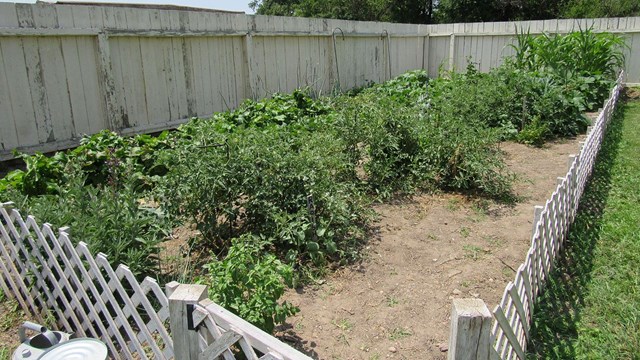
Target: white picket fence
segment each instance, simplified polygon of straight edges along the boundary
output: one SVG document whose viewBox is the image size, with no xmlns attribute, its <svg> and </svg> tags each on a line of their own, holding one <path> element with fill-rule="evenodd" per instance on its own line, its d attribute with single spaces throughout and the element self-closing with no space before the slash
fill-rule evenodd
<svg viewBox="0 0 640 360">
<path fill-rule="evenodd" d="M 167 284 L 167 296 L 155 280 L 148 277 L 139 283 L 127 266 L 119 265 L 114 271 L 105 254 L 92 255 L 86 243 L 81 242 L 75 247 L 69 239 L 68 228 L 61 228 L 56 235 L 49 223 L 39 226 L 33 216 L 23 217 L 12 203 L 0 203 L 0 286 L 7 296 L 14 298 L 26 312 L 42 323 L 55 319 L 59 330 L 76 334 L 80 337 L 100 338 L 108 346 L 111 358 L 121 359 L 217 359 L 220 354 L 226 360 L 234 359 L 235 351 L 242 351 L 248 359 L 310 360 L 306 356 L 212 302 L 206 298 L 206 287 L 201 285 L 180 285 L 176 283 Z M 184 311 L 185 299 L 180 294 L 194 286 L 201 291 L 193 309 Z M 184 337 L 198 340 L 193 347 L 185 347 Z"/>
<path fill-rule="evenodd" d="M 526 349 L 530 333 L 535 302 L 543 290 L 546 282 L 563 247 L 566 236 L 575 218 L 583 191 L 593 169 L 608 124 L 614 112 L 623 82 L 625 72 L 621 72 L 608 100 L 594 123 L 590 128 L 578 154 L 569 156 L 568 170 L 565 176 L 558 179 L 558 186 L 543 206 L 536 206 L 532 240 L 524 262 L 518 268 L 513 282 L 509 282 L 505 289 L 501 302 L 494 308 L 492 319 L 484 304 L 479 305 L 475 302 L 454 301 L 449 359 L 465 359 L 471 354 L 479 359 L 526 359 Z M 492 327 L 481 326 L 491 319 Z"/>
</svg>

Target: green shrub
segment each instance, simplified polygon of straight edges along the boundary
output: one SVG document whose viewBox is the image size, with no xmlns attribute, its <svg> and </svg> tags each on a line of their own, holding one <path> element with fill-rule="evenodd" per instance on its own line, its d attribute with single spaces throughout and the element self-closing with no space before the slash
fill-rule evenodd
<svg viewBox="0 0 640 360">
<path fill-rule="evenodd" d="M 285 286 L 293 287 L 293 270 L 291 266 L 283 264 L 277 257 L 267 252 L 270 242 L 260 237 L 249 235 L 244 235 L 239 238 L 233 239 L 227 255 L 221 260 L 214 259 L 206 265 L 207 275 L 199 281 L 209 286 L 209 295 L 212 300 L 267 332 L 273 332 L 275 325 L 285 323 L 286 317 L 296 314 L 300 309 L 286 302 L 278 303 L 279 298 L 284 294 Z"/>
<path fill-rule="evenodd" d="M 164 160 L 171 165 L 163 187 L 163 195 L 172 214 L 186 217 L 197 225 L 208 245 L 224 250 L 230 245 L 229 239 L 245 233 L 259 234 L 272 239 L 277 248 L 289 261 L 303 262 L 310 260 L 319 265 L 330 259 L 344 259 L 353 258 L 355 250 L 362 240 L 367 214 L 362 197 L 351 180 L 353 170 L 342 151 L 344 147 L 341 141 L 326 132 L 290 132 L 288 127 L 272 126 L 261 128 L 239 128 L 232 133 L 222 134 L 217 132 L 218 126 L 215 120 L 194 122 L 187 126 L 190 135 L 176 148 L 165 153 Z M 197 126 L 200 130 L 192 131 Z"/>
<path fill-rule="evenodd" d="M 624 51 L 627 46 L 623 38 L 617 35 L 609 33 L 596 33 L 590 28 L 569 33 L 565 35 L 556 35 L 544 34 L 540 36 L 534 36 L 517 30 L 517 43 L 513 46 L 515 53 L 513 60 L 516 67 L 523 70 L 547 74 L 563 85 L 576 85 L 583 94 L 583 106 L 590 111 L 597 109 L 608 96 L 609 91 L 616 79 L 618 72 L 624 65 Z M 578 86 L 585 82 L 588 86 Z"/>
<path fill-rule="evenodd" d="M 11 188 L 15 189 L 26 195 L 32 195 L 55 194 L 63 178 L 64 168 L 66 157 L 64 153 L 60 152 L 52 157 L 48 157 L 39 153 L 33 155 L 21 154 L 18 156 L 25 162 L 25 170 L 17 169 L 12 171 L 0 180 L 0 194 L 2 194 Z"/>
<path fill-rule="evenodd" d="M 4 195 L 15 202 L 19 208 L 28 214 L 35 216 L 40 223 L 48 222 L 56 226 L 69 226 L 72 242 L 85 241 L 94 255 L 100 252 L 107 254 L 110 263 L 114 266 L 122 263 L 128 265 L 132 272 L 138 276 L 149 275 L 153 276 L 157 274 L 157 245 L 170 232 L 170 224 L 159 210 L 144 206 L 140 201 L 140 196 L 131 185 L 127 184 L 116 190 L 109 187 L 98 188 L 93 186 L 85 186 L 85 174 L 80 171 L 71 169 L 66 186 L 58 188 L 55 194 L 36 196 L 26 196 L 11 187 Z"/>
</svg>

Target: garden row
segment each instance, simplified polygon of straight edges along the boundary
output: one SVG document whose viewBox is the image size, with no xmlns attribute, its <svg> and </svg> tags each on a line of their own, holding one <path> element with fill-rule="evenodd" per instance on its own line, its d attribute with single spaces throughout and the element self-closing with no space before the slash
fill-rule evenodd
<svg viewBox="0 0 640 360">
<path fill-rule="evenodd" d="M 84 139 L 78 148 L 49 157 L 22 155 L 27 168 L 9 173 L 0 183 L 1 200 L 11 200 L 29 213 L 52 224 L 71 226 L 73 239 L 86 241 L 94 252 L 105 252 L 113 263 L 126 263 L 138 275 L 158 273 L 158 244 L 179 224 L 195 224 L 200 233 L 192 244 L 211 252 L 211 258 L 197 276 L 210 286 L 212 299 L 268 331 L 298 309 L 278 301 L 286 286 L 316 275 L 334 264 L 344 264 L 358 258 L 359 250 L 367 238 L 367 226 L 374 216 L 369 203 L 421 191 L 453 191 L 511 201 L 514 176 L 507 171 L 498 144 L 511 139 L 539 146 L 552 138 L 577 135 L 589 125 L 582 113 L 596 110 L 604 100 L 622 62 L 622 39 L 610 34 L 596 34 L 587 30 L 558 37 L 519 35 L 515 56 L 487 74 L 479 73 L 471 63 L 464 72 L 446 72 L 436 79 L 428 79 L 423 71 L 412 71 L 385 83 L 338 96 L 313 99 L 302 90 L 260 101 L 247 101 L 236 110 L 217 114 L 209 119 L 194 119 L 173 132 L 124 138 L 106 131 Z"/>
</svg>

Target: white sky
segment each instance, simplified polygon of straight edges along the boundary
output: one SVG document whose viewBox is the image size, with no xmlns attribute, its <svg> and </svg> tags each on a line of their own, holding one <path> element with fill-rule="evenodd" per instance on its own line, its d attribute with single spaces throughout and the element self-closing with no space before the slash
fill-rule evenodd
<svg viewBox="0 0 640 360">
<path fill-rule="evenodd" d="M 99 2 L 122 3 L 157 4 L 169 4 L 187 6 L 218 9 L 223 10 L 242 11 L 248 14 L 254 13 L 249 7 L 248 4 L 251 0 L 170 0 L 85 0 L 77 0 L 81 2 Z M 35 0 L 0 0 L 0 2 L 12 2 L 31 3 L 35 3 Z M 75 1 L 73 0 L 64 0 L 67 1 Z"/>
</svg>

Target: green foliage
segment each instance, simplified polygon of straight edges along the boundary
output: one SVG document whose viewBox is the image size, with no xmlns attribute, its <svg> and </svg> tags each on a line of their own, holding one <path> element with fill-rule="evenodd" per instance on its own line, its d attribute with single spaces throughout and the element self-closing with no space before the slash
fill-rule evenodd
<svg viewBox="0 0 640 360">
<path fill-rule="evenodd" d="M 434 23 L 477 22 L 554 19 L 565 18 L 631 17 L 640 15 L 640 3 L 636 0 L 520 0 L 516 1 L 510 0 L 429 0 L 425 1 L 411 0 L 355 0 L 351 1 L 339 0 L 252 0 L 249 5 L 260 15 L 294 16 L 369 21 L 380 21 L 402 23 Z"/>
<path fill-rule="evenodd" d="M 342 152 L 342 142 L 326 132 L 290 132 L 288 127 L 271 126 L 266 128 L 238 128 L 235 132 L 223 134 L 216 131 L 219 121 L 215 120 L 194 122 L 185 127 L 191 135 L 178 146 L 164 155 L 165 160 L 172 165 L 163 188 L 169 212 L 187 217 L 196 223 L 206 242 L 220 249 L 227 249 L 230 238 L 246 233 L 259 234 L 272 239 L 280 252 L 291 262 L 304 262 L 309 259 L 319 266 L 329 259 L 347 259 L 352 257 L 363 236 L 362 226 L 367 217 L 362 197 L 351 180 L 353 171 Z"/>
<path fill-rule="evenodd" d="M 601 75 L 608 79 L 615 79 L 618 72 L 624 65 L 624 56 L 623 51 L 626 46 L 623 38 L 617 35 L 609 33 L 596 33 L 590 28 L 563 35 L 554 35 L 544 34 L 540 36 L 533 36 L 520 30 L 517 37 L 517 44 L 513 46 L 516 52 L 514 57 L 516 67 L 527 70 L 536 71 L 548 71 L 557 76 L 565 79 L 575 74 L 579 76 L 590 76 Z"/>
<path fill-rule="evenodd" d="M 157 245 L 169 232 L 170 224 L 159 210 L 142 205 L 140 197 L 131 184 L 124 183 L 117 191 L 108 187 L 98 188 L 91 186 L 85 186 L 85 176 L 81 171 L 72 169 L 66 186 L 59 188 L 56 194 L 36 196 L 25 196 L 13 188 L 4 193 L 6 197 L 13 200 L 24 212 L 34 216 L 41 222 L 46 222 L 59 226 L 70 226 L 72 241 L 85 241 L 94 255 L 100 252 L 108 254 L 110 263 L 115 266 L 121 263 L 128 265 L 135 275 L 154 275 L 157 270 Z"/>
<path fill-rule="evenodd" d="M 267 332 L 273 332 L 275 325 L 285 323 L 286 317 L 296 314 L 300 309 L 287 302 L 278 303 L 279 298 L 284 294 L 285 286 L 293 287 L 293 267 L 284 264 L 273 255 L 268 253 L 270 242 L 261 237 L 249 235 L 244 235 L 233 240 L 226 257 L 221 260 L 215 260 L 204 266 L 209 274 L 200 281 L 209 286 L 209 295 L 212 300 Z"/>
<path fill-rule="evenodd" d="M 24 194 L 31 195 L 56 194 L 59 183 L 63 180 L 64 166 L 66 159 L 65 153 L 58 153 L 53 157 L 48 157 L 39 153 L 30 156 L 25 154 L 18 155 L 25 163 L 26 170 L 17 169 L 12 171 L 0 180 L 0 194 L 11 188 L 17 189 Z"/>
<path fill-rule="evenodd" d="M 341 0 L 252 0 L 249 5 L 255 10 L 257 14 L 264 15 L 294 16 L 368 21 L 384 21 L 406 23 L 430 23 L 432 19 L 435 1 L 431 0 L 426 1 L 406 0 L 353 0 L 349 1 Z"/>
<path fill-rule="evenodd" d="M 167 169 L 163 166 L 156 163 L 156 151 L 170 147 L 170 133 L 166 131 L 157 136 L 143 135 L 132 137 L 122 137 L 106 129 L 96 134 L 82 139 L 80 146 L 70 151 L 68 155 L 70 162 L 80 165 L 82 169 L 87 175 L 87 184 L 102 185 L 108 184 L 117 187 L 119 182 L 123 181 L 121 174 L 125 173 L 130 179 L 134 179 L 134 186 L 149 189 L 157 177 L 165 174 Z"/>
<path fill-rule="evenodd" d="M 519 131 L 525 131 L 516 137 L 519 141 L 539 145 L 548 138 L 572 136 L 584 131 L 588 123 L 582 113 L 586 111 L 595 111 L 602 105 L 615 81 L 619 70 L 624 64 L 623 51 L 626 45 L 621 37 L 607 33 L 595 33 L 589 29 L 562 35 L 544 35 L 535 37 L 522 31 L 518 32 L 517 43 L 513 46 L 515 54 L 506 64 L 490 73 L 499 81 L 503 81 L 513 104 L 521 104 L 521 109 L 512 108 L 510 112 L 513 126 Z"/>
<path fill-rule="evenodd" d="M 447 80 L 434 80 L 428 85 L 424 71 L 416 71 L 404 75 L 387 83 L 367 89 L 354 98 L 342 99 L 336 103 L 340 114 L 335 117 L 333 125 L 339 137 L 345 140 L 347 147 L 346 151 L 355 167 L 361 166 L 364 173 L 362 179 L 369 189 L 384 199 L 397 193 L 409 193 L 417 189 L 427 189 L 440 188 L 459 191 L 470 191 L 493 197 L 504 197 L 510 190 L 510 175 L 506 172 L 496 145 L 499 138 L 499 132 L 488 128 L 486 122 L 471 119 L 465 115 L 483 113 L 471 108 L 480 104 L 475 101 L 469 101 L 468 94 L 458 90 L 457 84 Z M 464 76 L 459 78 L 460 85 L 465 84 Z M 459 104 L 469 110 L 460 112 Z"/>
<path fill-rule="evenodd" d="M 610 0 L 606 1 L 598 0 L 568 0 L 561 8 L 558 17 L 565 18 L 592 18 L 615 17 L 627 17 L 640 16 L 640 3 L 636 0 Z"/>
<path fill-rule="evenodd" d="M 517 134 L 516 139 L 517 141 L 525 144 L 532 145 L 540 147 L 544 144 L 544 140 L 548 137 L 549 132 L 549 128 L 548 124 L 542 122 L 538 116 L 531 122 L 524 126 L 524 128 Z"/>
</svg>

